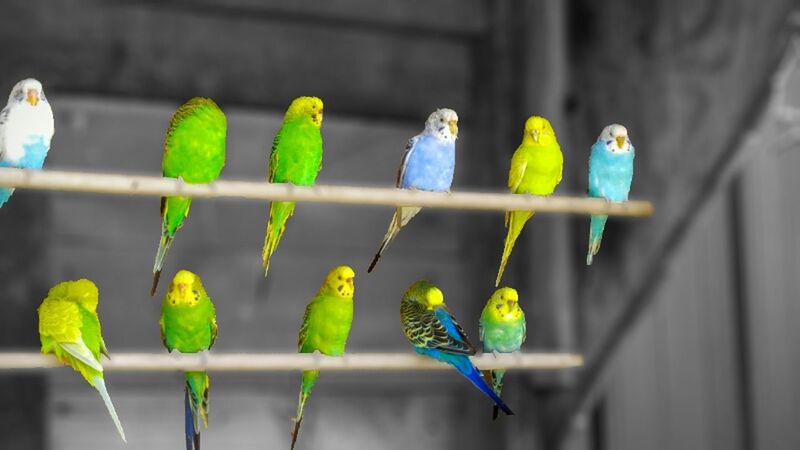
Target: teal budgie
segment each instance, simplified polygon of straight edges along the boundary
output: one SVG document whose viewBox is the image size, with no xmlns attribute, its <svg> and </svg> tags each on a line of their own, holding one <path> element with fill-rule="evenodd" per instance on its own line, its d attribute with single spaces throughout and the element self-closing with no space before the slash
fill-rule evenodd
<svg viewBox="0 0 800 450">
<path fill-rule="evenodd" d="M 618 124 L 613 124 L 604 128 L 597 140 L 591 148 L 589 163 L 589 184 L 588 193 L 590 197 L 602 198 L 612 202 L 622 202 L 627 201 L 633 177 L 633 163 L 635 152 L 628 135 L 627 129 L 623 126 Z M 608 215 L 591 215 L 589 246 L 586 261 L 587 265 L 592 265 L 593 257 L 599 251 L 604 229 Z"/>
<path fill-rule="evenodd" d="M 353 315 L 354 282 L 355 272 L 349 266 L 339 266 L 332 269 L 327 275 L 315 297 L 310 301 L 306 308 L 298 339 L 298 353 L 311 353 L 318 352 L 330 356 L 342 356 L 345 352 L 346 343 L 351 327 Z M 294 449 L 303 417 L 305 404 L 320 374 L 319 370 L 304 370 L 302 376 L 302 381 L 292 435 L 291 448 Z"/>
<path fill-rule="evenodd" d="M 468 339 L 464 331 L 447 309 L 442 291 L 429 282 L 422 280 L 414 283 L 406 291 L 401 301 L 400 316 L 404 334 L 411 343 L 416 352 L 451 365 L 487 396 L 508 415 L 513 415 L 512 411 L 485 381 L 476 367 L 472 363 L 469 357 L 477 352 Z"/>
<path fill-rule="evenodd" d="M 526 322 L 524 313 L 518 302 L 518 294 L 515 289 L 508 287 L 502 287 L 494 292 L 487 302 L 480 316 L 480 339 L 483 343 L 483 353 L 511 353 L 519 351 L 526 338 Z M 491 381 L 494 392 L 499 396 L 501 395 L 505 369 L 495 369 L 484 372 L 487 381 Z M 493 420 L 498 417 L 498 408 L 494 405 Z"/>
<path fill-rule="evenodd" d="M 185 183 L 197 184 L 210 183 L 218 178 L 225 163 L 226 146 L 227 120 L 223 112 L 212 99 L 195 97 L 179 107 L 172 117 L 166 134 L 162 164 L 163 177 L 182 179 Z M 153 268 L 153 280 L 151 290 L 151 296 L 155 295 L 165 258 L 172 244 L 177 230 L 181 228 L 189 212 L 192 200 L 190 196 L 161 197 L 161 213 L 162 219 L 161 236 Z"/>
<path fill-rule="evenodd" d="M 101 333 L 101 327 L 97 311 L 99 300 L 99 293 L 95 284 L 86 278 L 75 281 L 65 281 L 54 286 L 38 308 L 40 341 L 42 354 L 52 354 L 61 362 L 70 366 L 84 377 L 88 383 L 98 391 L 122 440 L 126 441 L 125 434 L 105 385 L 103 368 L 100 361 L 100 355 L 109 355 Z"/>
</svg>

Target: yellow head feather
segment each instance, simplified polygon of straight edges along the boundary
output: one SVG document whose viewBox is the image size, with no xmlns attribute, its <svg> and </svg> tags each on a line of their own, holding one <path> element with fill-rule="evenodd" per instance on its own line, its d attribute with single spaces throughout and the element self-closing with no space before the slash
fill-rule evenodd
<svg viewBox="0 0 800 450">
<path fill-rule="evenodd" d="M 523 312 L 518 303 L 518 294 L 515 289 L 508 287 L 503 287 L 496 290 L 488 300 L 485 309 L 491 316 L 494 320 L 503 321 L 517 320 L 523 316 Z"/>
<path fill-rule="evenodd" d="M 323 114 L 323 103 L 321 99 L 314 97 L 303 96 L 293 100 L 286 112 L 284 121 L 297 119 L 303 117 L 308 117 L 318 128 L 322 126 Z"/>
<path fill-rule="evenodd" d="M 523 143 L 538 145 L 548 145 L 557 142 L 554 130 L 551 124 L 546 118 L 538 116 L 532 116 L 525 122 L 525 129 L 523 137 Z"/>
<path fill-rule="evenodd" d="M 324 294 L 333 295 L 341 298 L 352 299 L 354 295 L 354 282 L 355 272 L 351 267 L 343 265 L 333 268 L 327 275 L 320 288 L 320 294 Z"/>
<path fill-rule="evenodd" d="M 199 276 L 187 270 L 180 270 L 175 275 L 170 285 L 165 298 L 165 302 L 169 302 L 172 306 L 194 306 L 207 294 Z"/>
<path fill-rule="evenodd" d="M 433 308 L 444 303 L 444 299 L 443 292 L 438 288 L 434 286 L 431 286 L 425 291 L 424 298 L 425 303 L 429 309 Z"/>
</svg>

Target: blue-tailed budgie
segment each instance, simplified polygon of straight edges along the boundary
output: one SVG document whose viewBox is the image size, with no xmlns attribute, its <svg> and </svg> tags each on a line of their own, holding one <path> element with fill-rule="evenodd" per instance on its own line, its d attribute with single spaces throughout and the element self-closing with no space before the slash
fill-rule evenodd
<svg viewBox="0 0 800 450">
<path fill-rule="evenodd" d="M 443 362 L 450 364 L 486 395 L 492 399 L 506 414 L 513 415 L 512 411 L 486 382 L 479 371 L 472 363 L 469 357 L 477 352 L 468 339 L 464 331 L 447 309 L 442 291 L 429 282 L 422 280 L 416 282 L 409 287 L 403 296 L 400 311 L 401 323 L 404 333 L 416 352 Z"/>
<path fill-rule="evenodd" d="M 628 135 L 627 129 L 623 126 L 618 124 L 613 124 L 604 128 L 597 140 L 590 149 L 588 195 L 605 199 L 612 202 L 620 202 L 627 201 L 633 177 L 633 163 L 635 152 Z M 587 265 L 592 265 L 593 257 L 599 252 L 604 229 L 608 215 L 591 215 L 589 246 L 586 261 Z"/>
<path fill-rule="evenodd" d="M 502 287 L 494 292 L 487 302 L 480 317 L 480 339 L 483 343 L 483 353 L 511 353 L 519 351 L 526 338 L 526 325 L 525 316 L 518 302 L 518 294 L 515 289 L 508 287 Z M 490 380 L 494 391 L 499 397 L 501 394 L 505 369 L 495 369 L 484 372 L 488 382 Z M 493 419 L 497 419 L 498 409 L 495 404 L 493 415 Z"/>
<path fill-rule="evenodd" d="M 43 90 L 42 84 L 34 79 L 26 79 L 17 83 L 10 93 L 7 105 L 0 113 L 0 167 L 8 167 L 39 170 L 43 165 L 48 152 L 54 132 L 54 119 L 52 110 Z M 4 205 L 14 192 L 14 188 L 0 188 L 0 208 Z"/>
<path fill-rule="evenodd" d="M 434 111 L 427 120 L 423 131 L 409 140 L 397 175 L 396 188 L 441 192 L 450 192 L 455 166 L 455 143 L 458 133 L 458 117 L 455 111 L 445 108 Z M 368 272 L 372 271 L 384 251 L 400 230 L 419 212 L 421 208 L 405 206 L 396 209 L 381 245 L 368 268 Z"/>
</svg>

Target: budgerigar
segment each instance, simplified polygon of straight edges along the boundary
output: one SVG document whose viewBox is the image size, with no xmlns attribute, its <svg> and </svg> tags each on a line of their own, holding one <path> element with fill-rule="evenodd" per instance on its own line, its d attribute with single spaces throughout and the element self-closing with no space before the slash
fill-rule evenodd
<svg viewBox="0 0 800 450">
<path fill-rule="evenodd" d="M 396 188 L 441 192 L 450 192 L 455 166 L 455 144 L 458 133 L 458 117 L 455 111 L 445 108 L 434 111 L 428 118 L 423 131 L 409 140 L 406 146 L 396 180 Z M 372 271 L 386 248 L 400 231 L 422 208 L 417 207 L 403 206 L 396 209 L 382 242 L 368 268 L 368 272 Z"/>
<path fill-rule="evenodd" d="M 533 116 L 526 120 L 522 142 L 513 155 L 508 180 L 508 187 L 513 194 L 531 194 L 539 196 L 550 196 L 562 179 L 563 161 L 563 156 L 554 131 L 549 121 L 543 117 Z M 505 217 L 505 225 L 508 231 L 505 240 L 503 251 L 495 284 L 496 288 L 501 281 L 505 267 L 514 245 L 525 224 L 533 215 L 534 211 L 507 211 Z"/>
<path fill-rule="evenodd" d="M 81 279 L 76 281 L 67 281 L 57 284 L 50 290 L 38 309 L 41 352 L 45 354 L 52 354 L 61 362 L 70 366 L 84 377 L 88 383 L 98 391 L 123 441 L 126 441 L 125 434 L 105 385 L 103 369 L 100 360 L 100 354 L 109 355 L 101 333 L 101 327 L 97 311 L 99 295 L 96 285 L 91 280 Z"/>
<path fill-rule="evenodd" d="M 318 352 L 330 356 L 342 356 L 345 352 L 346 342 L 351 328 L 353 313 L 354 282 L 355 272 L 349 266 L 339 266 L 332 269 L 327 275 L 315 297 L 310 301 L 306 308 L 298 339 L 298 353 L 311 353 Z M 294 449 L 303 417 L 305 404 L 320 374 L 319 370 L 307 370 L 303 373 L 292 437 L 291 448 Z"/>
<path fill-rule="evenodd" d="M 194 184 L 210 183 L 218 178 L 225 163 L 227 123 L 225 115 L 212 99 L 195 97 L 179 107 L 172 117 L 166 134 L 162 167 L 164 177 L 177 178 L 187 183 Z M 151 296 L 155 295 L 165 258 L 172 244 L 177 230 L 181 228 L 190 211 L 191 197 L 161 197 L 161 215 L 162 219 L 161 236 L 153 270 L 153 281 L 151 289 Z"/>
<path fill-rule="evenodd" d="M 0 167 L 8 167 L 38 170 L 42 167 L 49 150 L 54 131 L 54 119 L 51 107 L 46 97 L 41 83 L 34 79 L 26 79 L 17 83 L 10 93 L 7 105 L 0 113 Z M 0 208 L 4 205 L 14 192 L 14 188 L 0 188 Z"/>
<path fill-rule="evenodd" d="M 323 118 L 323 102 L 318 97 L 303 97 L 295 98 L 286 111 L 282 125 L 274 138 L 269 161 L 268 178 L 269 183 L 289 183 L 299 186 L 313 186 L 322 167 L 323 149 L 321 130 Z M 268 274 L 271 256 L 275 252 L 284 233 L 288 219 L 294 214 L 295 202 L 272 201 L 270 205 L 269 215 L 262 254 L 262 261 L 265 278 Z"/>
<path fill-rule="evenodd" d="M 589 196 L 603 198 L 609 201 L 616 202 L 627 201 L 633 177 L 633 162 L 635 154 L 634 148 L 628 136 L 627 128 L 618 124 L 613 124 L 604 128 L 597 140 L 591 148 L 589 163 L 589 185 L 588 192 Z M 599 251 L 604 229 L 608 215 L 591 215 L 589 246 L 587 257 L 587 265 L 592 265 L 593 256 Z"/>
<path fill-rule="evenodd" d="M 196 353 L 211 349 L 217 336 L 217 325 L 214 305 L 206 291 L 199 276 L 187 270 L 180 270 L 173 279 L 163 300 L 160 324 L 162 342 L 169 352 L 176 350 L 182 353 Z M 186 371 L 185 376 L 185 441 L 187 450 L 200 450 L 200 425 L 202 420 L 204 426 L 208 427 L 209 397 L 209 377 L 205 371 Z"/>
<path fill-rule="evenodd" d="M 519 351 L 526 338 L 526 325 L 525 316 L 518 302 L 518 293 L 514 288 L 504 287 L 495 291 L 489 299 L 480 316 L 480 339 L 483 343 L 483 353 L 511 353 Z M 488 381 L 491 380 L 492 387 L 497 396 L 501 395 L 505 370 L 500 368 L 484 372 Z M 498 408 L 494 405 L 493 420 L 498 417 Z"/>
<path fill-rule="evenodd" d="M 512 411 L 485 381 L 478 370 L 472 363 L 469 357 L 477 352 L 468 339 L 464 331 L 447 309 L 442 291 L 431 283 L 423 280 L 415 282 L 406 291 L 401 302 L 400 315 L 403 331 L 416 352 L 443 362 L 450 364 L 486 395 L 492 399 L 497 406 L 509 415 L 513 415 Z"/>
</svg>

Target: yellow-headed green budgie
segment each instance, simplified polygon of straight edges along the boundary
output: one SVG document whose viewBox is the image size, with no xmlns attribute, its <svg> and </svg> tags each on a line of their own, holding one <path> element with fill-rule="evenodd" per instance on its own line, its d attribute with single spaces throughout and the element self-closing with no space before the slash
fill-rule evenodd
<svg viewBox="0 0 800 450">
<path fill-rule="evenodd" d="M 354 280 L 355 272 L 349 266 L 339 266 L 332 269 L 327 275 L 315 297 L 310 301 L 306 308 L 298 339 L 298 353 L 311 353 L 318 352 L 330 356 L 344 356 L 346 343 L 352 323 L 353 313 Z M 303 417 L 305 404 L 320 374 L 319 370 L 305 370 L 302 375 L 302 381 L 292 436 L 291 448 L 294 449 Z"/>
<path fill-rule="evenodd" d="M 50 290 L 38 309 L 41 352 L 45 354 L 52 354 L 61 362 L 70 366 L 81 374 L 99 393 L 123 441 L 127 440 L 105 385 L 102 366 L 99 359 L 101 354 L 108 356 L 108 352 L 101 334 L 101 327 L 97 312 L 99 294 L 96 285 L 88 279 L 81 279 L 76 281 L 68 281 L 57 284 Z"/>
<path fill-rule="evenodd" d="M 227 123 L 225 115 L 212 99 L 195 97 L 184 104 L 173 114 L 166 134 L 162 164 L 163 177 L 182 179 L 185 183 L 197 184 L 210 183 L 218 178 L 225 163 Z M 181 228 L 190 211 L 191 197 L 161 197 L 162 232 L 153 269 L 153 280 L 151 290 L 151 296 L 155 295 L 165 258 L 172 244 L 177 230 Z"/>
<path fill-rule="evenodd" d="M 282 126 L 274 138 L 269 162 L 268 179 L 269 183 L 289 183 L 300 186 L 313 186 L 322 167 L 323 147 L 321 132 L 323 116 L 323 101 L 316 97 L 299 97 L 292 102 L 286 111 Z M 285 202 L 273 201 L 270 205 L 270 209 L 262 255 L 262 261 L 265 277 L 268 273 L 271 256 L 277 248 L 284 233 L 287 221 L 293 214 L 296 202 Z"/>
<path fill-rule="evenodd" d="M 214 306 L 203 285 L 199 276 L 187 270 L 180 270 L 175 276 L 162 302 L 162 312 L 160 322 L 161 335 L 163 344 L 170 352 L 176 350 L 182 353 L 197 353 L 211 348 L 217 336 L 217 324 Z M 187 450 L 200 450 L 200 421 L 208 427 L 209 395 L 209 379 L 206 371 L 186 371 L 185 376 L 185 437 Z"/>
<path fill-rule="evenodd" d="M 511 192 L 515 194 L 531 194 L 541 196 L 550 196 L 562 179 L 563 161 L 563 156 L 553 128 L 547 119 L 537 116 L 533 116 L 526 120 L 522 142 L 513 155 L 509 172 L 508 185 Z M 522 230 L 524 225 L 533 215 L 534 211 L 507 211 L 505 217 L 505 225 L 508 231 L 506 236 L 500 264 L 495 284 L 495 288 L 499 285 L 507 262 L 515 242 Z"/>
</svg>

